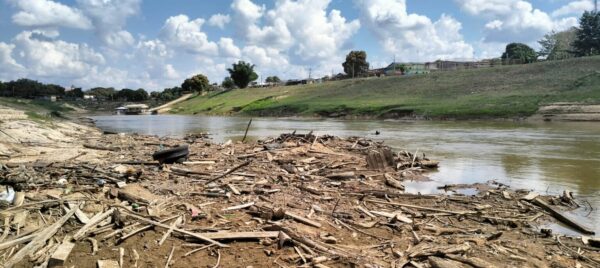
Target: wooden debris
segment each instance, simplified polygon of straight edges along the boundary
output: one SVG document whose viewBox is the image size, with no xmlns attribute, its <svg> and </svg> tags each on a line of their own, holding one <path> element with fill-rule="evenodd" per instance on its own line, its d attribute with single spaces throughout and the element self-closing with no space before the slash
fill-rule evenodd
<svg viewBox="0 0 600 268">
<path fill-rule="evenodd" d="M 97 263 L 97 267 L 100 268 L 121 268 L 118 261 L 112 260 L 98 260 Z"/>
<path fill-rule="evenodd" d="M 172 228 L 175 231 L 198 239 L 204 241 L 214 244 L 220 247 L 227 247 L 229 246 L 220 243 L 209 238 L 203 236 L 199 234 L 187 231 L 182 229 L 176 228 Z M 147 223 L 160 227 L 168 229 L 170 229 L 171 227 L 167 225 L 135 215 L 127 212 L 124 213 L 128 215 L 128 216 Z"/>
<path fill-rule="evenodd" d="M 113 208 L 112 208 L 101 214 L 96 215 L 89 220 L 87 224 L 86 224 L 77 232 L 73 235 L 73 239 L 75 240 L 79 240 L 85 236 L 87 232 L 88 232 L 94 227 L 102 221 L 112 215 L 115 209 Z"/>
<path fill-rule="evenodd" d="M 573 228 L 586 234 L 595 234 L 595 231 L 577 222 L 547 203 L 541 199 L 535 196 L 531 202 L 539 206 L 548 212 L 558 220 Z"/>
<path fill-rule="evenodd" d="M 161 245 L 163 244 L 165 240 L 169 237 L 174 228 L 175 228 L 183 222 L 183 217 L 179 216 L 171 225 L 169 229 L 165 233 L 161 239 L 158 244 Z"/>
<path fill-rule="evenodd" d="M 55 252 L 52 254 L 48 263 L 48 267 L 51 267 L 64 266 L 67 259 L 72 250 L 75 246 L 75 244 L 67 241 L 65 241 L 59 245 Z"/>
<path fill-rule="evenodd" d="M 62 227 L 69 218 L 73 216 L 78 209 L 76 208 L 69 211 L 62 217 L 57 221 L 50 226 L 40 232 L 32 241 L 22 248 L 3 265 L 7 268 L 12 267 L 18 263 L 23 260 L 24 257 L 34 252 L 35 252 L 46 244 L 46 241 L 53 237 L 58 230 Z"/>
</svg>

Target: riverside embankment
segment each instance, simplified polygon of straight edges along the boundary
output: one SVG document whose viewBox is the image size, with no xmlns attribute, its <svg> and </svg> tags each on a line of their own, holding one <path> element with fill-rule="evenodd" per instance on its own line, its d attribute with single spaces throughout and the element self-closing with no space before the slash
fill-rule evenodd
<svg viewBox="0 0 600 268">
<path fill-rule="evenodd" d="M 319 84 L 265 88 L 238 89 L 227 92 L 215 93 L 204 96 L 198 96 L 176 105 L 170 112 L 181 114 L 290 116 L 308 116 L 354 118 L 405 118 L 462 119 L 525 118 L 533 115 L 544 106 L 567 102 L 584 105 L 600 104 L 600 56 L 559 61 L 543 62 L 525 65 L 499 66 L 491 68 L 442 72 L 416 76 L 355 79 L 329 82 Z M 600 117 L 596 111 L 594 115 L 587 115 L 575 118 L 577 120 L 598 120 Z"/>
</svg>

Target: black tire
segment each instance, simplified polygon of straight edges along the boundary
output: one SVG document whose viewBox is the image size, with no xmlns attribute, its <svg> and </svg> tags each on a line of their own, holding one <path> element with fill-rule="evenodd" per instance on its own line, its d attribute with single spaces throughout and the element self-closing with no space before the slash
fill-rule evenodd
<svg viewBox="0 0 600 268">
<path fill-rule="evenodd" d="M 174 148 L 158 151 L 156 152 L 152 155 L 154 160 L 158 160 L 160 163 L 164 163 L 171 164 L 175 162 L 180 159 L 186 159 L 189 154 L 189 152 L 188 145 L 183 145 Z"/>
</svg>

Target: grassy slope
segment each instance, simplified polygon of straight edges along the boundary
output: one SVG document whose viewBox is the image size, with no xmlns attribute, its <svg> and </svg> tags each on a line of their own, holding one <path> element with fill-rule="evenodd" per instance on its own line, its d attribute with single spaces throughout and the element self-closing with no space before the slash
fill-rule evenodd
<svg viewBox="0 0 600 268">
<path fill-rule="evenodd" d="M 20 99 L 12 98 L 0 97 L 0 105 L 25 111 L 29 118 L 33 120 L 43 121 L 52 118 L 50 117 L 62 116 L 62 114 L 74 110 L 59 103 L 42 100 L 36 100 Z"/>
<path fill-rule="evenodd" d="M 592 103 L 600 103 L 600 57 L 590 57 L 561 61 L 557 61 L 515 66 L 503 66 L 491 68 L 429 74 L 421 76 L 374 78 L 338 81 L 312 85 L 234 90 L 230 92 L 196 97 L 180 104 L 173 110 L 178 113 L 189 114 L 194 113 L 221 114 L 300 115 L 330 114 L 337 111 L 342 111 L 351 115 L 361 115 L 380 116 L 391 111 L 406 112 L 432 117 L 454 117 L 458 118 L 481 117 L 505 117 L 524 116 L 533 114 L 541 104 L 562 101 Z"/>
</svg>

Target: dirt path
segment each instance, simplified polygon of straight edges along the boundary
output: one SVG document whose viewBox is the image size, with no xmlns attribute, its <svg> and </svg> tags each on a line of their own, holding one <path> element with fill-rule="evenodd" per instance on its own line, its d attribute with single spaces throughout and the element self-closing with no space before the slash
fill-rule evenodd
<svg viewBox="0 0 600 268">
<path fill-rule="evenodd" d="M 169 102 L 160 106 L 149 109 L 149 112 L 155 112 L 160 114 L 161 113 L 165 113 L 169 111 L 173 105 L 184 101 L 190 98 L 195 94 L 191 93 L 189 94 L 185 94 L 180 97 L 179 98 Z"/>
</svg>

